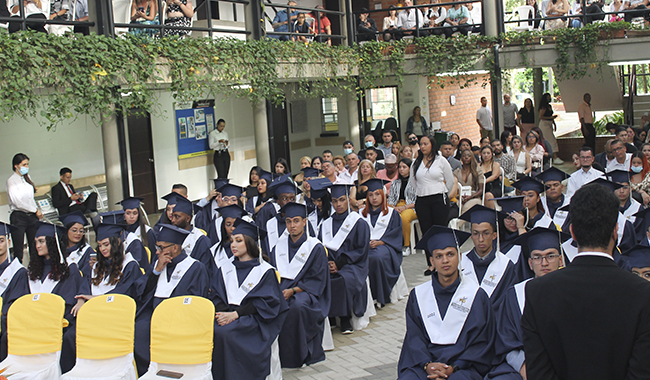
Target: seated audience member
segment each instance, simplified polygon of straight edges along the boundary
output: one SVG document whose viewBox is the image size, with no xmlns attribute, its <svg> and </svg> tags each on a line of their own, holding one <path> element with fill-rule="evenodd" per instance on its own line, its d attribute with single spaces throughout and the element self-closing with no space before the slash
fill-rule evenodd
<svg viewBox="0 0 650 380">
<path fill-rule="evenodd" d="M 130 20 L 131 24 L 154 25 L 158 25 L 159 21 L 158 2 L 150 0 L 136 0 L 132 2 Z M 152 37 L 160 32 L 156 29 L 130 28 L 129 33 L 136 35 L 142 35 Z"/>
<path fill-rule="evenodd" d="M 164 22 L 165 26 L 178 27 L 191 27 L 192 23 L 192 18 L 194 14 L 194 8 L 191 0 L 166 0 L 167 4 L 165 21 Z M 164 36 L 184 36 L 189 33 L 189 29 L 164 29 Z"/>
<path fill-rule="evenodd" d="M 566 199 L 567 197 L 569 203 L 574 193 L 585 184 L 590 182 L 599 177 L 603 177 L 603 172 L 597 170 L 593 167 L 594 159 L 593 150 L 589 147 L 583 146 L 579 152 L 579 159 L 581 168 L 572 174 L 569 178 L 567 184 Z"/>
<path fill-rule="evenodd" d="M 148 248 L 147 256 L 150 260 L 151 255 L 155 253 L 156 248 L 156 238 L 153 229 L 146 224 L 144 216 L 141 215 L 141 209 L 140 205 L 143 198 L 137 197 L 128 197 L 118 203 L 122 205 L 124 212 L 124 218 L 127 225 L 124 241 L 124 244 L 128 251 L 132 240 L 139 240 L 145 248 Z"/>
<path fill-rule="evenodd" d="M 323 151 L 322 156 L 323 160 L 326 161 L 332 161 L 333 157 L 332 151 L 328 149 L 327 149 Z"/>
<path fill-rule="evenodd" d="M 276 178 L 286 174 L 289 173 L 289 168 L 287 160 L 283 158 L 278 158 L 273 168 L 274 179 L 275 178 Z"/>
<path fill-rule="evenodd" d="M 431 28 L 442 27 L 447 16 L 447 9 L 442 6 L 436 6 L 435 4 L 439 3 L 439 0 L 431 0 L 430 3 L 432 5 L 424 14 L 424 26 Z M 428 35 L 440 35 L 444 34 L 443 29 L 435 29 L 428 31 Z"/>
<path fill-rule="evenodd" d="M 489 371 L 493 356 L 493 345 L 495 334 L 495 324 L 492 306 L 489 296 L 477 283 L 466 276 L 460 276 L 460 267 L 461 255 L 458 248 L 468 239 L 470 234 L 434 225 L 417 245 L 431 254 L 431 264 L 435 269 L 429 281 L 414 288 L 410 293 L 406 308 L 406 332 L 398 364 L 398 379 L 403 380 L 430 379 L 481 379 Z"/>
<path fill-rule="evenodd" d="M 311 157 L 307 156 L 303 156 L 300 160 L 301 172 L 297 174 L 294 178 L 294 183 L 295 181 L 298 186 L 300 186 L 304 180 L 304 173 L 301 171 L 306 168 L 311 168 Z"/>
<path fill-rule="evenodd" d="M 401 160 L 401 159 L 406 158 L 410 160 L 412 160 L 414 156 L 413 151 L 410 145 L 404 145 L 400 150 L 398 158 Z"/>
<path fill-rule="evenodd" d="M 376 34 L 378 31 L 375 21 L 369 17 L 369 13 L 367 8 L 362 8 L 359 17 L 357 24 L 357 42 L 370 41 L 376 41 Z"/>
<path fill-rule="evenodd" d="M 462 165 L 460 161 L 453 156 L 453 146 L 450 141 L 443 141 L 440 145 L 439 149 L 441 154 L 449 163 L 453 171 L 459 169 Z"/>
<path fill-rule="evenodd" d="M 153 311 L 163 300 L 178 296 L 194 296 L 207 297 L 210 284 L 208 274 L 205 267 L 202 263 L 188 255 L 182 246 L 185 240 L 191 236 L 188 230 L 171 225 L 160 224 L 157 231 L 157 257 L 148 271 L 136 281 L 136 300 L 139 306 L 136 316 L 135 325 L 135 343 L 134 356 L 139 377 L 143 375 L 148 370 L 150 359 L 150 341 L 151 319 Z"/>
<path fill-rule="evenodd" d="M 541 203 L 544 208 L 546 214 L 553 219 L 554 224 L 561 227 L 565 223 L 568 213 L 559 209 L 568 205 L 570 200 L 563 194 L 564 188 L 563 181 L 570 177 L 568 174 L 554 167 L 553 167 L 539 174 L 535 179 L 542 181 L 545 187 L 545 193 L 540 199 Z"/>
<path fill-rule="evenodd" d="M 470 150 L 471 152 L 472 144 L 471 140 L 464 138 L 459 140 L 454 157 L 459 160 L 460 160 L 460 156 L 463 150 Z"/>
<path fill-rule="evenodd" d="M 365 200 L 367 191 L 367 187 L 365 182 L 373 178 L 377 178 L 375 169 L 371 161 L 367 160 L 362 160 L 359 166 L 359 172 L 358 179 L 354 183 L 354 187 L 351 188 L 350 197 L 350 206 L 353 211 L 357 211 L 365 205 Z"/>
<path fill-rule="evenodd" d="M 346 170 L 345 164 L 345 158 L 342 156 L 338 155 L 333 157 L 332 163 L 334 164 L 337 177 Z"/>
<path fill-rule="evenodd" d="M 360 150 L 358 154 L 359 154 L 360 159 L 362 159 L 366 158 L 366 149 L 372 147 L 376 147 L 376 142 L 375 138 L 373 134 L 367 134 L 364 138 L 364 149 Z M 376 150 L 377 154 L 377 160 L 383 160 L 384 158 L 383 151 L 379 150 Z"/>
<path fill-rule="evenodd" d="M 567 15 L 570 10 L 569 0 L 551 0 L 547 2 L 547 6 L 545 10 L 546 16 L 554 19 L 545 20 L 544 27 L 545 30 L 549 30 L 565 28 L 567 27 L 567 21 L 565 17 L 561 17 Z"/>
<path fill-rule="evenodd" d="M 468 24 L 472 24 L 471 28 L 471 32 L 483 34 L 484 33 L 483 29 L 482 16 L 482 9 L 481 2 L 476 2 L 474 3 L 470 3 L 466 4 L 470 15 L 468 22 Z"/>
<path fill-rule="evenodd" d="M 394 141 L 391 148 L 391 154 L 392 154 L 397 157 L 398 157 L 402 147 L 401 143 L 398 141 Z"/>
<path fill-rule="evenodd" d="M 637 245 L 625 253 L 626 258 L 625 263 L 625 269 L 642 278 L 650 282 L 650 248 L 646 245 Z"/>
<path fill-rule="evenodd" d="M 344 172 L 340 173 L 338 177 L 341 183 L 348 184 L 353 184 L 358 178 L 358 171 L 360 160 L 360 156 L 353 152 L 346 155 L 346 161 L 348 168 Z"/>
<path fill-rule="evenodd" d="M 547 154 L 544 148 L 540 143 L 539 138 L 536 132 L 532 131 L 527 134 L 526 138 L 526 142 L 522 149 L 530 155 L 532 170 L 531 172 L 534 174 L 539 174 L 542 170 L 543 162 L 545 153 Z"/>
<path fill-rule="evenodd" d="M 418 219 L 414 209 L 415 207 L 416 194 L 409 181 L 411 161 L 409 158 L 403 158 L 399 160 L 398 173 L 398 178 L 394 180 L 390 187 L 390 190 L 387 201 L 389 207 L 392 207 L 399 213 L 402 220 L 403 242 L 402 253 L 404 257 L 411 253 L 410 245 L 411 225 L 411 221 Z"/>
<path fill-rule="evenodd" d="M 311 167 L 315 169 L 322 170 L 322 164 L 323 160 L 322 157 L 318 156 L 314 156 L 312 159 L 312 162 Z M 274 178 L 275 180 L 275 177 Z"/>
<path fill-rule="evenodd" d="M 336 169 L 332 161 L 328 160 L 324 161 L 322 166 L 323 170 L 322 173 L 323 177 L 328 178 L 332 183 L 336 183 L 338 182 L 338 178 L 336 174 Z"/>
<path fill-rule="evenodd" d="M 299 42 L 308 43 L 315 34 L 314 30 L 310 24 L 306 20 L 306 13 L 299 13 L 295 22 L 293 25 L 293 32 L 299 34 L 291 36 L 292 41 Z"/>
<path fill-rule="evenodd" d="M 26 19 L 29 19 L 26 23 L 27 29 L 34 30 L 39 32 L 46 33 L 45 25 L 42 21 L 47 20 L 46 11 L 50 11 L 43 8 L 45 7 L 40 0 L 22 0 L 23 5 Z M 8 8 L 10 10 L 12 17 L 20 17 L 20 8 L 19 3 L 21 0 L 10 0 Z M 21 22 L 9 22 L 9 26 L 8 29 L 9 33 L 13 33 L 18 32 L 21 28 Z M 41 22 L 37 21 L 41 19 Z"/>
<path fill-rule="evenodd" d="M 287 9 L 282 9 L 276 12 L 276 14 L 272 22 L 272 26 L 275 32 L 281 32 L 285 33 L 290 32 L 291 26 L 296 20 L 299 12 L 292 8 L 285 8 Z M 289 41 L 290 39 L 289 35 L 276 35 L 270 34 L 271 38 L 275 38 L 284 41 Z M 289 1 L 287 4 L 290 6 L 297 6 L 296 1 Z"/>
<path fill-rule="evenodd" d="M 288 203 L 280 211 L 284 217 L 288 233 L 281 236 L 270 255 L 270 263 L 277 268 L 280 278 L 280 288 L 289 307 L 286 318 L 279 336 L 280 359 L 283 368 L 299 368 L 304 364 L 310 365 L 326 359 L 322 346 L 324 322 L 329 312 L 330 298 L 327 253 L 321 242 L 307 233 L 307 207 L 297 203 Z"/>
<path fill-rule="evenodd" d="M 226 261 L 218 271 L 212 286 L 211 298 L 215 306 L 214 345 L 212 363 L 212 375 L 215 380 L 238 379 L 263 379 L 270 373 L 271 355 L 271 347 L 281 331 L 288 309 L 274 269 L 269 263 L 260 259 L 260 251 L 257 243 L 259 234 L 264 232 L 253 224 L 237 218 L 232 235 L 231 249 L 235 258 L 232 262 Z"/>
<path fill-rule="evenodd" d="M 419 143 L 419 139 L 416 133 L 412 132 L 410 133 L 406 133 L 406 138 L 411 149 L 412 156 L 408 158 L 415 159 L 416 159 L 419 153 L 420 148 Z"/>
<path fill-rule="evenodd" d="M 626 149 L 626 153 L 634 153 L 639 150 L 632 144 L 633 140 L 633 136 L 630 136 L 628 132 L 628 127 L 620 125 L 616 128 L 615 137 L 619 140 L 624 144 Z"/>
<path fill-rule="evenodd" d="M 397 157 L 391 153 L 386 155 L 385 162 L 385 168 L 377 171 L 377 178 L 387 180 L 386 186 L 386 190 L 390 192 L 390 188 L 392 181 L 396 180 L 398 176 L 398 172 Z"/>
<path fill-rule="evenodd" d="M 248 199 L 247 203 L 245 208 L 248 213 L 252 215 L 256 218 L 257 213 L 269 202 L 272 202 L 271 198 L 271 194 L 268 189 L 272 182 L 272 174 L 260 168 L 259 169 L 259 178 L 257 188 L 257 192 L 258 194 Z"/>
<path fill-rule="evenodd" d="M 632 155 L 630 170 L 630 186 L 632 190 L 640 195 L 644 205 L 650 204 L 650 176 L 647 175 L 650 173 L 650 166 L 643 152 L 638 152 Z"/>
<path fill-rule="evenodd" d="M 239 200 L 244 190 L 242 187 L 231 184 L 224 184 L 219 189 L 221 197 L 221 201 L 218 208 L 223 208 L 232 205 L 240 206 Z M 210 241 L 210 244 L 213 245 L 219 242 L 221 238 L 221 225 L 224 219 L 222 215 L 218 212 L 218 216 L 211 220 L 204 231 L 206 231 L 206 235 Z M 196 225 L 196 219 L 195 221 L 195 227 Z"/>
<path fill-rule="evenodd" d="M 67 232 L 63 239 L 65 250 L 65 257 L 68 265 L 76 264 L 84 275 L 90 274 L 90 268 L 89 264 L 91 255 L 96 254 L 95 250 L 89 245 L 83 228 L 89 224 L 85 216 L 79 211 L 76 212 L 67 214 L 60 217 L 60 219 Z"/>
<path fill-rule="evenodd" d="M 245 194 L 246 202 L 243 203 L 246 204 L 248 200 L 252 198 L 253 196 L 258 195 L 257 190 L 257 186 L 259 182 L 260 176 L 260 172 L 261 168 L 257 166 L 253 166 L 249 172 L 249 184 L 246 188 L 246 192 Z M 311 166 L 311 160 L 308 156 L 309 160 L 309 164 L 307 166 Z M 301 160 L 301 166 L 302 168 L 304 156 Z M 215 182 L 215 188 L 217 188 L 217 182 Z"/>
<path fill-rule="evenodd" d="M 520 324 L 525 302 L 525 288 L 530 278 L 513 286 L 507 290 L 501 305 L 496 313 L 497 332 L 495 342 L 495 365 L 486 379 L 522 379 L 526 373 L 523 339 Z M 534 278 L 538 278 L 562 268 L 564 264 L 561 243 L 567 240 L 569 236 L 557 230 L 538 227 L 516 239 L 515 244 L 521 245 L 526 252 L 528 266 L 534 273 Z"/>
<path fill-rule="evenodd" d="M 405 9 L 399 12 L 397 25 L 403 35 L 417 37 L 421 35 L 423 36 L 427 34 L 422 31 L 418 31 L 424 27 L 424 18 L 420 10 L 416 8 L 408 8 L 410 9 Z M 413 0 L 404 0 L 404 7 L 409 7 L 413 6 Z"/>
<path fill-rule="evenodd" d="M 1 329 L 0 360 L 4 360 L 7 355 L 7 313 L 9 308 L 15 300 L 26 294 L 30 293 L 28 272 L 17 258 L 11 258 L 9 253 L 10 233 L 16 228 L 8 223 L 0 222 L 0 277 L 5 285 L 0 288 L 0 295 L 3 299 L 1 320 Z"/>
<path fill-rule="evenodd" d="M 611 147 L 612 142 L 616 139 L 610 139 L 606 141 L 604 147 L 604 151 L 595 155 L 594 151 L 594 166 L 598 171 L 602 168 L 601 172 L 605 172 L 608 163 L 614 160 L 614 153 Z"/>
<path fill-rule="evenodd" d="M 366 279 L 368 275 L 368 257 L 370 236 L 370 230 L 367 223 L 361 220 L 361 215 L 349 209 L 350 185 L 332 185 L 331 190 L 332 203 L 335 213 L 320 224 L 319 239 L 324 244 L 328 251 L 329 268 L 331 284 L 331 304 L 329 314 L 331 326 L 337 326 L 333 317 L 340 317 L 340 329 L 343 334 L 350 334 L 354 332 L 351 322 L 351 316 L 362 317 L 366 310 L 368 296 L 367 291 Z"/>
<path fill-rule="evenodd" d="M 514 157 L 506 153 L 502 144 L 501 140 L 493 140 L 490 144 L 494 153 L 494 161 L 499 164 L 502 169 L 503 167 L 504 173 L 506 178 L 501 179 L 511 184 L 516 181 L 516 176 L 517 172 Z"/>
<path fill-rule="evenodd" d="M 369 281 L 373 299 L 382 307 L 390 302 L 390 294 L 397 281 L 401 271 L 402 255 L 400 250 L 403 246 L 402 223 L 399 213 L 392 208 L 388 208 L 384 188 L 385 180 L 377 179 L 367 180 L 368 189 L 365 208 L 360 213 L 369 226 L 370 230 L 370 247 L 368 256 L 369 268 Z"/>
<path fill-rule="evenodd" d="M 470 209 L 477 204 L 482 204 L 483 194 L 483 183 L 485 180 L 482 167 L 478 166 L 474 157 L 470 150 L 466 150 L 461 153 L 461 168 L 456 169 L 454 172 L 455 177 L 462 187 L 470 187 L 472 192 L 468 195 L 462 195 L 462 208 L 459 212 L 463 213 Z"/>
<path fill-rule="evenodd" d="M 447 16 L 444 23 L 445 29 L 443 29 L 444 33 L 447 38 L 451 37 L 453 33 L 458 32 L 467 36 L 471 30 L 471 26 L 468 25 L 470 15 L 469 11 L 465 5 L 461 4 L 453 4 L 455 5 L 447 10 Z"/>
<path fill-rule="evenodd" d="M 471 151 L 474 155 L 477 162 L 478 163 L 480 164 L 482 160 L 481 159 L 480 150 L 481 152 L 481 147 L 479 146 L 472 146 L 470 149 Z"/>
<path fill-rule="evenodd" d="M 402 36 L 397 25 L 398 20 L 397 13 L 397 8 L 391 4 L 388 11 L 389 15 L 384 18 L 383 22 L 382 31 L 384 32 L 383 36 L 383 40 L 386 42 L 393 40 L 400 40 Z"/>
<path fill-rule="evenodd" d="M 343 144 L 343 150 L 344 156 L 346 156 L 351 153 L 353 153 L 355 148 L 353 143 L 349 140 L 346 140 Z"/>
<path fill-rule="evenodd" d="M 308 181 L 311 189 L 310 194 L 310 198 L 315 207 L 314 210 L 309 213 L 308 217 L 309 225 L 313 228 L 315 233 L 314 236 L 319 232 L 321 223 L 326 219 L 330 217 L 332 210 L 331 196 L 328 189 L 332 186 L 332 182 L 325 178 L 313 178 Z"/>
<path fill-rule="evenodd" d="M 493 198 L 502 196 L 502 183 L 500 166 L 494 159 L 494 154 L 490 145 L 489 144 L 481 148 L 480 152 L 481 156 L 481 162 L 480 166 L 483 172 L 485 184 L 485 205 L 489 207 L 494 207 L 491 201 L 487 200 Z"/>
<path fill-rule="evenodd" d="M 606 172 L 617 170 L 629 171 L 631 164 L 632 153 L 626 153 L 626 150 L 624 142 L 620 140 L 614 140 L 611 144 L 611 149 L 615 157 L 610 161 L 608 160 L 606 167 Z"/>
<path fill-rule="evenodd" d="M 378 145 L 376 148 L 377 150 L 382 152 L 384 157 L 384 159 L 387 155 L 392 153 L 393 137 L 392 131 L 390 130 L 384 130 L 382 133 L 382 139 L 383 143 Z"/>
<path fill-rule="evenodd" d="M 125 250 L 130 253 L 143 269 L 148 270 L 150 266 L 150 261 L 145 248 L 141 241 L 135 239 L 130 241 L 130 245 L 125 246 Z M 103 223 L 125 225 L 124 211 L 120 210 L 116 211 L 110 212 L 100 214 L 101 219 L 99 220 Z M 126 241 L 127 233 L 123 231 L 121 238 L 122 242 Z"/>
<path fill-rule="evenodd" d="M 373 147 L 368 147 L 365 151 L 365 159 L 370 161 L 373 164 L 375 171 L 381 170 L 385 168 L 384 164 L 380 163 L 378 160 L 379 152 L 380 152 L 377 148 Z"/>
<path fill-rule="evenodd" d="M 331 38 L 327 36 L 332 35 L 331 22 L 327 16 L 325 12 L 315 12 L 310 16 L 314 19 L 313 28 L 316 30 L 319 26 L 320 22 L 320 31 L 317 33 L 319 34 L 316 38 L 316 42 L 325 43 L 329 46 L 331 46 Z M 315 9 L 324 10 L 325 8 L 320 4 L 315 6 Z"/>
<path fill-rule="evenodd" d="M 97 211 L 97 193 L 93 192 L 88 195 L 86 199 L 83 199 L 83 194 L 76 192 L 71 184 L 72 170 L 66 167 L 65 167 L 60 170 L 60 182 L 55 185 L 51 188 L 52 202 L 60 215 L 62 215 L 73 212 L 78 210 L 84 213 L 93 212 Z"/>
<path fill-rule="evenodd" d="M 232 232 L 234 229 L 234 223 L 237 218 L 244 218 L 249 216 L 239 205 L 232 204 L 218 209 L 223 223 L 220 223 L 220 238 L 219 242 L 213 245 L 210 249 L 211 254 L 214 259 L 215 264 L 217 268 L 220 268 L 226 260 L 232 262 L 233 256 L 231 248 L 232 238 Z"/>
</svg>

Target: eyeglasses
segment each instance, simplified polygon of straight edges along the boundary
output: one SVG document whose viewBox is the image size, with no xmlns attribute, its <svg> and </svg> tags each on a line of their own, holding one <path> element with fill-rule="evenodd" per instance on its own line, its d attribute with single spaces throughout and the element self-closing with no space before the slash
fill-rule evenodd
<svg viewBox="0 0 650 380">
<path fill-rule="evenodd" d="M 558 254 L 549 254 L 545 256 L 539 255 L 533 255 L 531 258 L 534 262 L 538 264 L 542 262 L 543 259 L 546 259 L 547 263 L 551 264 L 552 263 L 556 262 L 560 255 Z"/>
<path fill-rule="evenodd" d="M 174 245 L 172 242 L 171 244 L 169 244 L 165 246 L 160 245 L 156 245 L 156 250 L 158 251 L 162 251 Z"/>
</svg>

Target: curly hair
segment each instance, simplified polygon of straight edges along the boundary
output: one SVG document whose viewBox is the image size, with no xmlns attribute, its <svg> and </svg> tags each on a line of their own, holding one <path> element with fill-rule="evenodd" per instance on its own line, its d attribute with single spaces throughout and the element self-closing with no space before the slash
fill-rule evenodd
<svg viewBox="0 0 650 380">
<path fill-rule="evenodd" d="M 47 236 L 45 237 L 46 245 L 50 258 L 51 270 L 48 276 L 52 280 L 57 281 L 64 280 L 69 277 L 70 272 L 66 261 L 60 262 L 59 248 L 57 246 L 56 238 Z M 45 256 L 40 256 L 36 253 L 32 253 L 30 256 L 30 262 L 28 267 L 29 277 L 31 281 L 43 280 L 45 261 Z M 63 247 L 62 241 L 59 241 L 59 245 Z"/>
<path fill-rule="evenodd" d="M 96 286 L 102 283 L 106 276 L 110 276 L 108 281 L 110 285 L 115 285 L 120 281 L 123 275 L 122 270 L 122 266 L 125 257 L 123 244 L 119 238 L 114 236 L 115 237 L 109 237 L 109 241 L 111 246 L 110 259 L 104 257 L 101 253 L 97 255 L 97 262 L 95 265 L 95 272 L 96 276 L 91 279 L 91 283 Z M 108 259 L 112 260 L 110 264 L 108 263 Z M 97 247 L 97 252 L 100 252 L 99 247 Z"/>
</svg>

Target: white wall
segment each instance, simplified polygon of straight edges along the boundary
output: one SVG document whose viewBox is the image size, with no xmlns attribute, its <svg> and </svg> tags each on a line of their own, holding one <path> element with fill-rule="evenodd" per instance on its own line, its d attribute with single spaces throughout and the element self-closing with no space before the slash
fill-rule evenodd
<svg viewBox="0 0 650 380">
<path fill-rule="evenodd" d="M 400 118 L 399 122 L 401 129 L 402 137 L 402 141 L 404 141 L 404 133 L 406 132 L 407 122 L 412 115 L 413 108 L 416 106 L 421 106 L 421 115 L 430 123 L 431 119 L 429 113 L 429 106 L 427 82 L 427 77 L 425 76 L 408 75 L 404 77 L 402 88 L 398 88 L 399 110 L 399 114 Z M 416 132 L 419 134 L 422 132 Z"/>
</svg>

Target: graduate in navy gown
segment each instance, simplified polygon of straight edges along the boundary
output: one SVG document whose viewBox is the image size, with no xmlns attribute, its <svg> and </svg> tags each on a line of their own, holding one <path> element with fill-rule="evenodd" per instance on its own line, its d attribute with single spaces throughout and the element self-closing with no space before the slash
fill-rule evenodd
<svg viewBox="0 0 650 380">
<path fill-rule="evenodd" d="M 614 170 L 607 173 L 606 176 L 613 182 L 623 186 L 614 191 L 620 202 L 619 212 L 629 221 L 634 224 L 636 219 L 635 214 L 644 208 L 643 205 L 632 197 L 632 192 L 630 188 L 630 171 Z"/>
<path fill-rule="evenodd" d="M 229 183 L 229 179 L 219 178 L 213 180 L 214 188 L 206 198 L 205 205 L 201 206 L 201 202 L 198 203 L 199 209 L 196 213 L 194 220 L 194 225 L 199 228 L 209 233 L 210 226 L 215 219 L 219 217 L 218 208 L 223 207 L 220 189 L 223 185 Z"/>
<path fill-rule="evenodd" d="M 10 233 L 16 228 L 8 223 L 0 222 L 0 295 L 3 299 L 1 319 L 0 356 L 0 361 L 5 359 L 7 355 L 7 315 L 9 308 L 15 300 L 25 295 L 30 293 L 27 270 L 23 266 L 18 259 L 9 256 Z"/>
<path fill-rule="evenodd" d="M 569 175 L 563 171 L 555 167 L 551 167 L 535 176 L 536 179 L 542 181 L 545 187 L 545 193 L 541 198 L 541 202 L 546 214 L 549 215 L 557 226 L 561 227 L 565 222 L 568 212 L 559 209 L 564 206 L 568 205 L 570 201 L 563 193 L 564 188 L 563 181 L 570 177 Z"/>
<path fill-rule="evenodd" d="M 290 175 L 284 175 L 273 182 L 269 189 L 275 200 L 275 204 L 266 206 L 257 214 L 256 223 L 262 227 L 266 232 L 266 236 L 262 242 L 262 249 L 265 254 L 269 254 L 282 234 L 286 234 L 286 227 L 284 223 L 284 219 L 278 211 L 289 202 L 296 202 L 296 196 L 302 192 L 291 179 Z"/>
<path fill-rule="evenodd" d="M 208 224 L 207 229 L 205 229 L 208 239 L 209 238 L 211 246 L 213 246 L 221 240 L 221 225 L 223 222 L 223 215 L 217 211 L 221 208 L 226 207 L 231 205 L 235 205 L 239 207 L 238 203 L 241 196 L 245 189 L 242 187 L 231 184 L 224 184 L 219 188 L 221 195 L 220 208 L 216 210 L 218 216 Z"/>
<path fill-rule="evenodd" d="M 66 249 L 65 254 L 67 265 L 76 264 L 83 274 L 87 275 L 90 270 L 89 264 L 91 255 L 96 254 L 94 250 L 86 239 L 84 227 L 89 224 L 84 214 L 80 211 L 76 211 L 71 213 L 61 216 L 59 218 L 67 230 L 64 240 Z"/>
<path fill-rule="evenodd" d="M 512 184 L 524 197 L 523 202 L 523 209 L 520 211 L 521 217 L 513 216 L 517 221 L 517 226 L 519 229 L 524 228 L 527 232 L 535 227 L 543 227 L 548 228 L 554 225 L 553 219 L 546 213 L 541 201 L 541 195 L 545 188 L 543 183 L 530 177 L 524 177 Z"/>
<path fill-rule="evenodd" d="M 126 247 L 130 246 L 132 240 L 136 239 L 142 242 L 143 246 L 148 249 L 147 257 L 151 262 L 151 256 L 155 254 L 156 238 L 153 229 L 145 223 L 145 217 L 142 215 L 141 202 L 144 198 L 136 197 L 129 197 L 117 203 L 122 205 L 124 213 L 125 222 L 127 226 L 124 241 Z M 142 232 L 146 230 L 146 234 Z"/>
<path fill-rule="evenodd" d="M 282 235 L 270 255 L 270 263 L 276 267 L 281 279 L 280 287 L 289 309 L 279 337 L 280 358 L 283 368 L 299 368 L 304 364 L 312 364 L 326 359 L 322 345 L 324 320 L 329 314 L 330 296 L 327 254 L 323 245 L 317 238 L 309 236 L 306 231 L 307 209 L 305 205 L 291 202 L 284 206 L 279 212 L 285 217 L 288 235 Z"/>
<path fill-rule="evenodd" d="M 82 278 L 82 283 L 76 296 L 77 301 L 71 311 L 74 318 L 82 306 L 89 300 L 94 297 L 105 294 L 122 294 L 136 298 L 136 282 L 142 275 L 142 271 L 139 265 L 130 253 L 126 252 L 120 237 L 124 230 L 124 225 L 107 224 L 101 223 L 95 227 L 99 254 L 90 272 Z M 66 373 L 74 367 L 76 359 L 76 328 L 69 328 L 63 336 L 63 345 L 61 355 L 61 365 L 62 373 Z"/>
<path fill-rule="evenodd" d="M 331 200 L 331 196 L 328 188 L 332 186 L 332 182 L 326 178 L 313 178 L 305 181 L 310 188 L 310 196 L 314 209 L 310 211 L 308 217 L 309 225 L 313 227 L 316 235 L 320 229 L 320 226 L 323 221 L 330 217 L 332 212 Z"/>
<path fill-rule="evenodd" d="M 358 317 L 362 317 L 366 311 L 368 294 L 366 282 L 368 275 L 368 259 L 370 235 L 370 228 L 357 212 L 349 212 L 349 193 L 351 185 L 344 185 L 336 184 L 331 187 L 332 202 L 335 213 L 321 223 L 319 234 L 319 240 L 324 244 L 328 251 L 328 255 L 332 298 L 329 317 L 340 317 L 340 329 L 345 334 L 353 333 L 351 318 L 353 314 Z M 332 326 L 336 325 L 334 318 L 329 318 Z"/>
<path fill-rule="evenodd" d="M 637 245 L 626 253 L 626 259 L 624 268 L 629 271 L 638 276 L 650 282 L 650 247 L 646 245 Z"/>
<path fill-rule="evenodd" d="M 149 256 L 141 240 L 132 238 L 127 242 L 128 233 L 125 230 L 122 234 L 121 238 L 125 245 L 125 250 L 131 253 L 134 258 L 145 271 L 151 267 Z M 117 211 L 114 211 L 100 214 L 102 223 L 126 225 L 125 217 L 125 213 L 122 209 Z"/>
<path fill-rule="evenodd" d="M 258 167 L 259 171 L 259 179 L 257 187 L 258 194 L 248 199 L 245 208 L 245 210 L 252 215 L 257 224 L 257 214 L 268 204 L 273 204 L 272 193 L 268 190 L 272 183 L 272 173 L 264 170 Z"/>
<path fill-rule="evenodd" d="M 285 318 L 288 307 L 280 288 L 276 272 L 270 264 L 260 259 L 258 244 L 258 228 L 253 224 L 237 218 L 233 233 L 232 250 L 235 260 L 224 264 L 217 272 L 211 297 L 216 309 L 215 320 L 212 371 L 214 380 L 238 379 L 263 380 L 270 372 L 271 346 L 278 336 Z"/>
<path fill-rule="evenodd" d="M 372 296 L 382 307 L 390 302 L 390 294 L 397 281 L 401 271 L 401 265 L 403 257 L 401 250 L 403 245 L 402 220 L 398 212 L 387 206 L 384 186 L 385 180 L 374 178 L 363 183 L 368 187 L 364 209 L 360 213 L 368 224 L 370 229 L 369 270 L 369 279 Z"/>
<path fill-rule="evenodd" d="M 432 379 L 467 380 L 480 380 L 488 371 L 493 358 L 493 343 L 495 332 L 495 325 L 491 302 L 484 290 L 480 288 L 476 282 L 462 275 L 459 270 L 460 253 L 459 248 L 470 234 L 434 225 L 417 244 L 416 248 L 426 250 L 431 253 L 431 264 L 435 269 L 431 276 L 431 280 L 416 287 L 410 293 L 406 308 L 406 333 L 398 364 L 398 379 L 403 380 Z"/>
<path fill-rule="evenodd" d="M 493 304 L 497 304 L 507 289 L 516 282 L 516 272 L 513 264 L 504 254 L 497 250 L 497 231 L 496 231 L 498 212 L 494 210 L 481 205 L 475 205 L 460 216 L 460 218 L 471 223 L 471 237 L 475 247 L 471 250 L 462 254 L 461 265 L 463 275 L 476 281 L 489 296 Z"/>
<path fill-rule="evenodd" d="M 641 210 L 634 214 L 635 218 L 634 224 L 636 240 L 638 245 L 650 246 L 650 208 L 646 208 Z"/>
<path fill-rule="evenodd" d="M 530 278 L 509 288 L 496 314 L 497 333 L 495 341 L 495 358 L 494 367 L 487 376 L 488 379 L 513 380 L 521 380 L 525 369 L 525 360 L 523 348 L 523 340 L 520 323 L 525 302 L 525 287 Z M 522 235 L 517 239 L 516 244 L 523 247 L 523 250 L 527 252 L 527 264 L 534 273 L 534 277 L 538 278 L 563 267 L 564 263 L 561 247 L 561 243 L 567 240 L 569 236 L 555 229 L 537 227 L 527 233 Z"/>
<path fill-rule="evenodd" d="M 150 358 L 150 327 L 153 310 L 164 300 L 168 298 L 185 295 L 208 297 L 209 281 L 208 274 L 203 264 L 190 256 L 183 250 L 182 245 L 189 234 L 188 230 L 165 224 L 160 224 L 157 233 L 157 255 L 150 269 L 146 274 L 136 281 L 136 299 L 138 306 L 135 324 L 135 346 L 134 355 L 139 376 L 143 375 L 148 369 Z"/>
<path fill-rule="evenodd" d="M 232 241 L 232 232 L 234 229 L 234 223 L 236 219 L 246 216 L 248 213 L 239 206 L 234 204 L 217 209 L 223 221 L 220 225 L 221 233 L 220 231 L 221 240 L 210 248 L 210 251 L 213 257 L 216 267 L 219 268 L 225 260 L 232 262 L 233 256 L 230 246 Z"/>
</svg>

